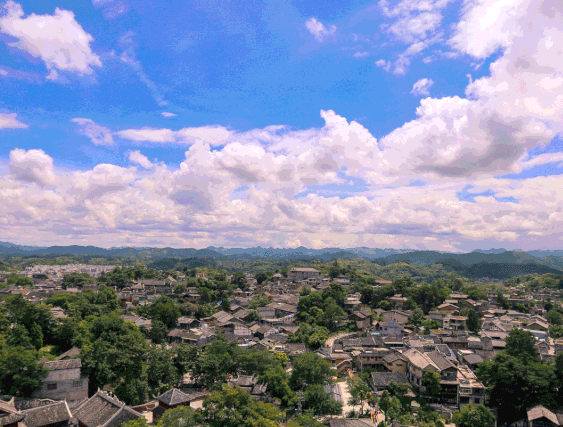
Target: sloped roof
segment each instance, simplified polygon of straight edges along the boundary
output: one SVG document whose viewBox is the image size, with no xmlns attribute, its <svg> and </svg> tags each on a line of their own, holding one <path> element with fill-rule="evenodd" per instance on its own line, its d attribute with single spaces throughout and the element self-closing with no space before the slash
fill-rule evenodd
<svg viewBox="0 0 563 427">
<path fill-rule="evenodd" d="M 99 427 L 118 427 L 127 422 L 141 418 L 144 416 L 133 409 L 126 406 L 123 406 L 107 421 Z"/>
<path fill-rule="evenodd" d="M 554 413 L 543 406 L 539 405 L 532 408 L 527 412 L 529 422 L 530 421 L 544 417 L 556 425 L 560 425 L 559 421 L 557 417 Z"/>
<path fill-rule="evenodd" d="M 55 359 L 58 360 L 62 360 L 66 358 L 72 358 L 79 355 L 80 353 L 80 349 L 76 347 L 72 347 L 71 349 L 63 353 Z"/>
<path fill-rule="evenodd" d="M 330 427 L 373 427 L 374 425 L 370 418 L 366 418 L 364 419 L 330 419 L 329 423 Z"/>
<path fill-rule="evenodd" d="M 371 372 L 372 383 L 377 387 L 388 387 L 391 381 L 398 384 L 403 383 L 408 383 L 408 379 L 405 373 L 381 372 Z"/>
<path fill-rule="evenodd" d="M 178 405 L 189 402 L 193 399 L 190 396 L 183 392 L 175 388 L 173 388 L 155 398 L 160 402 L 166 405 L 171 406 Z"/>
<path fill-rule="evenodd" d="M 24 424 L 28 427 L 36 427 L 67 421 L 71 419 L 72 415 L 65 401 L 61 401 L 53 404 L 30 409 L 23 411 L 24 417 Z"/>
<path fill-rule="evenodd" d="M 103 391 L 98 390 L 98 392 L 76 409 L 73 415 L 83 424 L 87 427 L 98 427 L 103 425 L 111 419 L 125 404 L 114 397 Z"/>
<path fill-rule="evenodd" d="M 24 419 L 25 415 L 22 413 L 12 413 L 14 414 L 4 415 L 0 416 L 0 426 L 5 426 L 20 422 Z"/>
<path fill-rule="evenodd" d="M 75 359 L 70 359 L 50 361 L 44 363 L 43 365 L 46 369 L 51 371 L 58 370 L 62 370 L 80 368 L 82 367 L 81 361 L 80 357 Z"/>
</svg>

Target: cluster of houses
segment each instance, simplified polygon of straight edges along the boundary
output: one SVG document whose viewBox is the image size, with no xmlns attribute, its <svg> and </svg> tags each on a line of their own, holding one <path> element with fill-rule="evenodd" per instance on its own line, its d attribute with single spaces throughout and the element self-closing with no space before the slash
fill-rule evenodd
<svg viewBox="0 0 563 427">
<path fill-rule="evenodd" d="M 430 370 L 440 375 L 441 393 L 433 399 L 447 415 L 465 405 L 486 403 L 486 387 L 476 378 L 475 369 L 480 362 L 491 359 L 506 346 L 505 340 L 513 327 L 528 330 L 538 339 L 536 345 L 543 360 L 563 352 L 563 340 L 554 340 L 549 335 L 549 322 L 543 317 L 544 311 L 539 305 L 526 313 L 500 308 L 496 303 L 497 294 L 490 294 L 487 300 L 474 301 L 464 294 L 456 293 L 427 315 L 440 326 L 429 331 L 411 323 L 414 312 L 403 308 L 407 299 L 401 295 L 390 296 L 391 310 L 372 310 L 362 304 L 359 294 L 349 293 L 344 304 L 346 316 L 343 322 L 356 325 L 356 331 L 334 335 L 315 352 L 341 373 L 369 370 L 371 374 L 371 385 L 375 393 L 381 393 L 393 383 L 410 385 L 425 393 L 424 374 Z M 219 311 L 206 318 L 179 317 L 176 327 L 168 332 L 165 344 L 171 349 L 180 344 L 204 347 L 220 333 L 242 347 L 286 353 L 290 361 L 309 350 L 302 343 L 290 343 L 289 337 L 297 331 L 296 315 L 298 311 L 299 290 L 305 286 L 321 291 L 335 281 L 348 288 L 350 282 L 343 277 L 330 278 L 313 268 L 294 268 L 288 272 L 287 277 L 277 274 L 271 280 L 259 285 L 253 276 L 247 274 L 245 287 L 235 291 L 228 311 Z M 18 427 L 65 426 L 72 424 L 84 427 L 116 427 L 124 421 L 142 417 L 152 422 L 167 409 L 179 405 L 199 406 L 206 395 L 187 375 L 179 386 L 137 408 L 127 406 L 110 393 L 100 391 L 88 398 L 88 378 L 82 375 L 79 350 L 74 348 L 53 361 L 42 360 L 49 373 L 40 388 L 28 399 L 0 399 L 0 426 Z M 184 286 L 179 293 L 177 285 L 183 280 L 169 277 L 165 280 L 134 280 L 117 293 L 125 308 L 150 303 L 161 294 L 197 304 L 200 297 L 197 288 Z M 30 301 L 38 302 L 55 292 L 80 292 L 85 289 L 97 290 L 95 283 L 81 289 L 60 289 L 60 277 L 52 279 L 37 281 L 34 289 L 5 288 L 2 293 L 20 293 Z M 268 392 L 267 384 L 261 384 L 256 376 L 239 375 L 229 379 L 229 383 L 244 388 L 257 400 L 276 403 Z M 467 318 L 460 314 L 466 306 L 480 314 L 481 330 L 477 335 L 467 331 Z M 560 415 L 536 408 L 526 421 L 541 420 L 551 427 Z M 127 311 L 122 317 L 140 327 L 151 328 L 151 320 Z M 327 391 L 336 399 L 342 399 L 338 384 L 327 384 Z M 547 291 L 539 291 L 531 296 L 541 301 L 558 297 Z M 508 293 L 507 300 L 514 302 L 529 302 L 530 298 Z M 52 311 L 56 319 L 65 317 L 64 311 L 55 307 Z M 251 304 L 258 297 L 266 303 L 256 308 Z M 380 279 L 375 286 L 383 286 L 391 282 Z M 248 316 L 254 308 L 260 318 Z"/>
</svg>

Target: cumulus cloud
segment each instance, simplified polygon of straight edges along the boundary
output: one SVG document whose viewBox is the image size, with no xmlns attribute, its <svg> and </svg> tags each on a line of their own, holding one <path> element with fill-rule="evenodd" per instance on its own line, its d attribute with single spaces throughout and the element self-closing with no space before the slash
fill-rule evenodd
<svg viewBox="0 0 563 427">
<path fill-rule="evenodd" d="M 335 34 L 337 29 L 336 26 L 332 25 L 327 27 L 321 22 L 314 18 L 310 18 L 306 21 L 305 26 L 309 32 L 313 35 L 318 42 L 322 42 L 327 36 L 331 36 Z"/>
<path fill-rule="evenodd" d="M 419 80 L 413 85 L 413 87 L 410 93 L 416 96 L 429 96 L 431 92 L 429 92 L 431 87 L 434 83 L 433 80 L 427 78 L 423 78 Z"/>
<path fill-rule="evenodd" d="M 166 118 L 176 117 L 177 115 L 173 113 L 167 112 L 162 112 L 161 115 Z"/>
<path fill-rule="evenodd" d="M 140 151 L 136 150 L 129 153 L 128 158 L 130 162 L 138 164 L 141 166 L 146 169 L 150 169 L 154 166 L 146 156 L 142 155 Z"/>
<path fill-rule="evenodd" d="M 175 164 L 152 163 L 138 151 L 129 153 L 129 161 L 145 169 L 104 164 L 89 169 L 56 176 L 51 157 L 39 150 L 14 150 L 10 156 L 10 173 L 0 177 L 0 234 L 7 238 L 27 235 L 49 241 L 56 232 L 67 242 L 93 243 L 146 245 L 162 242 L 176 246 L 235 246 L 270 245 L 412 247 L 452 250 L 470 247 L 484 241 L 527 247 L 555 248 L 563 238 L 563 175 L 519 179 L 497 178 L 543 165 L 559 166 L 563 161 L 561 152 L 530 156 L 561 132 L 563 125 L 563 22 L 563 4 L 552 0 L 518 2 L 525 11 L 498 17 L 504 25 L 491 24 L 479 29 L 473 17 L 490 15 L 472 12 L 486 3 L 482 0 L 467 3 L 461 19 L 468 23 L 467 44 L 451 41 L 457 52 L 479 60 L 490 52 L 499 52 L 487 74 L 469 83 L 464 97 L 422 98 L 414 119 L 378 139 L 359 123 L 329 110 L 322 110 L 323 127 L 297 130 L 280 124 L 238 133 L 217 125 L 177 130 L 146 128 L 119 131 L 119 137 L 139 142 L 186 144 L 185 158 Z M 425 9 L 422 2 L 403 2 L 401 8 L 418 7 L 421 14 Z M 459 192 L 473 195 L 473 201 L 461 201 Z M 388 10 L 398 18 L 408 12 Z M 458 26 L 452 40 L 464 30 Z M 483 41 L 483 49 L 472 47 Z"/>
<path fill-rule="evenodd" d="M 25 124 L 20 122 L 16 119 L 17 115 L 16 113 L 0 113 L 0 129 L 9 128 L 25 128 L 29 127 Z"/>
<path fill-rule="evenodd" d="M 4 13 L 0 20 L 0 31 L 19 40 L 8 44 L 44 61 L 47 69 L 51 70 L 50 78 L 56 77 L 56 70 L 72 72 L 80 74 L 91 74 L 94 66 L 101 67 L 102 63 L 98 55 L 93 52 L 90 45 L 94 38 L 82 28 L 71 11 L 56 8 L 53 15 L 40 15 L 32 14 L 26 17 L 21 5 L 12 0 L 8 0 L 3 6 Z"/>
<path fill-rule="evenodd" d="M 59 181 L 54 170 L 53 159 L 42 150 L 31 150 L 27 151 L 22 149 L 15 149 L 10 152 L 10 159 L 9 166 L 11 174 L 18 180 L 37 184 L 41 186 L 54 186 Z"/>
<path fill-rule="evenodd" d="M 110 130 L 109 129 L 99 125 L 90 119 L 84 118 L 75 118 L 70 121 L 78 124 L 81 129 L 81 133 L 91 139 L 92 142 L 96 145 L 103 145 L 108 146 L 114 144 L 113 138 Z"/>
</svg>

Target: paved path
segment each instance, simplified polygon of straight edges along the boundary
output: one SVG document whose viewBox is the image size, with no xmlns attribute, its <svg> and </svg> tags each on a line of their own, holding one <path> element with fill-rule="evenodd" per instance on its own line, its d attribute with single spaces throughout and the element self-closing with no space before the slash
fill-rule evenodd
<svg viewBox="0 0 563 427">
<path fill-rule="evenodd" d="M 346 416 L 350 411 L 354 410 L 358 415 L 361 409 L 361 405 L 353 406 L 348 404 L 348 402 L 351 397 L 349 391 L 347 382 L 344 380 L 337 383 L 341 386 L 342 396 L 344 402 L 342 416 Z M 381 414 L 377 414 L 376 419 L 376 427 L 380 423 L 385 420 L 385 416 Z M 371 409 L 367 403 L 364 406 L 364 412 L 370 411 Z"/>
<path fill-rule="evenodd" d="M 357 335 L 357 332 L 342 332 L 328 338 L 325 343 L 325 346 L 332 346 L 334 341 L 345 337 L 351 335 Z"/>
</svg>

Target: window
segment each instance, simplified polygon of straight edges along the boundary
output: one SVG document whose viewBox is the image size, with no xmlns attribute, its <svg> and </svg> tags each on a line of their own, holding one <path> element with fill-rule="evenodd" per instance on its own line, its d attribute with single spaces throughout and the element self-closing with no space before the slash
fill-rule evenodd
<svg viewBox="0 0 563 427">
<path fill-rule="evenodd" d="M 47 385 L 47 390 L 56 390 L 57 388 L 57 384 L 55 383 L 50 383 L 48 384 Z"/>
<path fill-rule="evenodd" d="M 82 385 L 82 381 L 73 381 L 73 387 L 81 387 Z"/>
</svg>

